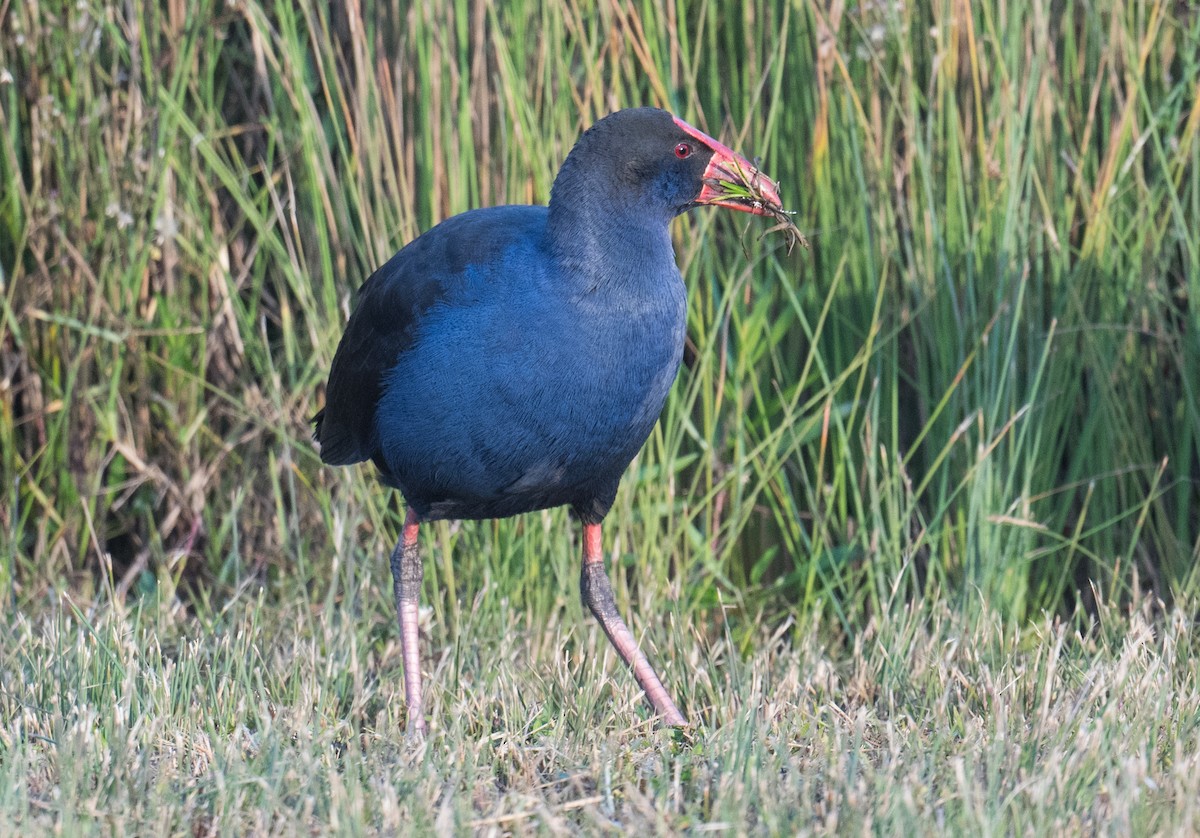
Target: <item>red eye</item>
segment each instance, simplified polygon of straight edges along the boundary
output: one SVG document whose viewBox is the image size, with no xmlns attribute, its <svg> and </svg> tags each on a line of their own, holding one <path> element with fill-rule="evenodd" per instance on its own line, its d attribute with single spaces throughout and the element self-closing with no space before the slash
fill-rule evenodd
<svg viewBox="0 0 1200 838">
<path fill-rule="evenodd" d="M 691 145 L 685 142 L 681 142 L 675 147 L 674 152 L 679 159 L 685 159 L 691 155 L 693 150 Z"/>
</svg>

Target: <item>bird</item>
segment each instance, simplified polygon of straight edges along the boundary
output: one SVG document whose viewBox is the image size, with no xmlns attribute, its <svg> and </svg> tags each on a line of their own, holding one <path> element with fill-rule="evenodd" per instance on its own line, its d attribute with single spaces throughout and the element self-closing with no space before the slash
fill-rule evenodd
<svg viewBox="0 0 1200 838">
<path fill-rule="evenodd" d="M 407 244 L 363 283 L 330 367 L 323 408 L 311 419 L 321 461 L 336 466 L 371 461 L 384 485 L 400 490 L 406 505 L 404 524 L 390 560 L 402 655 L 409 736 L 422 737 L 426 731 L 417 618 L 423 574 L 418 544 L 419 525 L 442 519 L 481 520 L 568 505 L 582 525 L 581 597 L 666 727 L 687 727 L 687 722 L 619 613 L 604 565 L 601 526 L 615 499 L 619 481 L 655 425 L 680 366 L 686 331 L 686 295 L 668 227 L 677 215 L 706 204 L 761 215 L 782 216 L 777 184 L 735 151 L 665 110 L 644 107 L 613 111 L 581 134 L 554 179 L 548 206 L 510 205 L 473 209 L 442 221 Z"/>
</svg>

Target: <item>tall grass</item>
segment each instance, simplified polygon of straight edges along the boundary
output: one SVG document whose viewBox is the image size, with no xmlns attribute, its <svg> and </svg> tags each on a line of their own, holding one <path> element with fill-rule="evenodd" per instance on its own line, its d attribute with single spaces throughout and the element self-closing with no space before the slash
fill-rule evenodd
<svg viewBox="0 0 1200 838">
<path fill-rule="evenodd" d="M 84 596 L 99 583 L 142 595 L 173 575 L 219 603 L 254 578 L 322 580 L 352 557 L 382 556 L 396 528 L 399 507 L 360 470 L 321 469 L 306 430 L 356 286 L 397 247 L 441 218 L 479 204 L 545 201 L 556 167 L 581 129 L 611 108 L 646 103 L 668 107 L 762 159 L 815 243 L 811 253 L 791 252 L 738 219 L 697 212 L 676 227 L 679 256 L 691 291 L 688 362 L 655 435 L 627 477 L 610 526 L 614 553 L 649 602 L 668 590 L 687 614 L 733 603 L 779 615 L 832 608 L 849 629 L 895 602 L 929 594 L 1019 617 L 1128 598 L 1139 585 L 1166 599 L 1191 580 L 1200 522 L 1196 515 L 1197 345 L 1190 306 L 1200 258 L 1197 15 L 1172 3 L 1033 5 L 1021 12 L 987 2 L 819 7 L 812 4 L 495 4 L 48 4 L 35 1 L 4 7 L 0 244 L 3 291 L 3 585 L 14 602 L 30 603 L 64 582 Z M 428 589 L 454 609 L 490 584 L 543 617 L 569 597 L 575 570 L 564 513 L 437 531 Z"/>
</svg>

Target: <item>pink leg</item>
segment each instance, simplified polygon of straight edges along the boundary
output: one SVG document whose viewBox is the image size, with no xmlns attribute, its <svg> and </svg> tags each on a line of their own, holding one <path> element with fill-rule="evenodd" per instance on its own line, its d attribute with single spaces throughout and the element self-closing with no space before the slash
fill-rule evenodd
<svg viewBox="0 0 1200 838">
<path fill-rule="evenodd" d="M 399 622 L 406 691 L 409 737 L 422 738 L 426 727 L 422 699 L 418 621 L 419 604 L 423 573 L 418 547 L 418 518 L 411 509 L 407 512 L 401 538 L 392 554 L 390 563 L 394 584 L 394 594 Z"/>
<path fill-rule="evenodd" d="M 687 725 L 686 719 L 674 704 L 650 663 L 638 647 L 635 639 L 617 611 L 610 583 L 605 572 L 601 547 L 601 526 L 596 523 L 584 525 L 583 567 L 581 577 L 582 599 L 599 622 L 610 641 L 622 658 L 633 670 L 634 675 L 656 711 L 668 725 L 682 727 Z"/>
</svg>

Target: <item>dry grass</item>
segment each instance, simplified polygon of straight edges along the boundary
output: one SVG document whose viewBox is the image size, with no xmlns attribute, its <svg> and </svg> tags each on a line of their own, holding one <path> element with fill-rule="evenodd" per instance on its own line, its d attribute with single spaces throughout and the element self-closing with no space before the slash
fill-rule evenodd
<svg viewBox="0 0 1200 838">
<path fill-rule="evenodd" d="M 656 656 L 696 722 L 687 733 L 654 729 L 627 674 L 617 670 L 601 633 L 572 612 L 533 628 L 513 612 L 500 624 L 481 625 L 467 612 L 459 640 L 433 646 L 430 738 L 417 746 L 402 738 L 403 690 L 386 601 L 368 598 L 354 619 L 342 609 L 322 614 L 294 606 L 277 611 L 250 597 L 212 621 L 199 621 L 175 606 L 134 612 L 104 606 L 89 618 L 69 610 L 9 621 L 0 655 L 0 829 L 11 834 L 392 834 L 417 830 L 503 834 L 713 831 L 737 834 L 1095 834 L 1190 834 L 1200 827 L 1200 685 L 1192 626 L 1175 611 L 1152 626 L 1138 613 L 1118 631 L 1082 637 L 1068 626 L 1042 621 L 1020 634 L 987 617 L 970 626 L 941 609 L 904 610 L 863 632 L 848 649 L 820 624 L 761 633 L 743 658 L 719 631 L 709 638 L 674 621 L 652 623 Z"/>
</svg>

